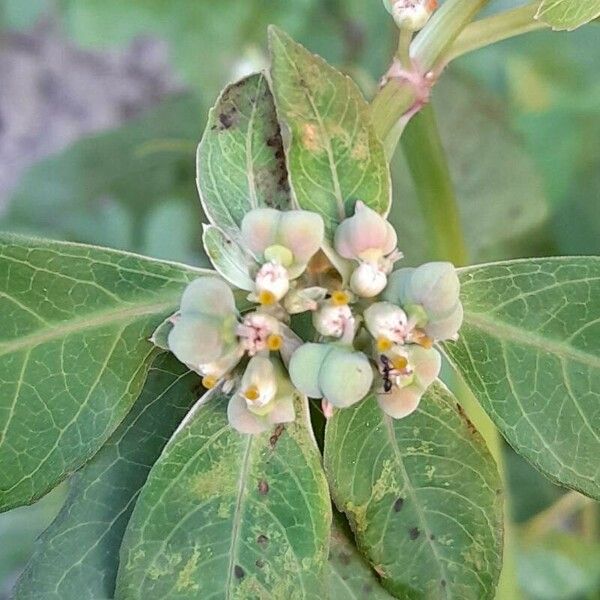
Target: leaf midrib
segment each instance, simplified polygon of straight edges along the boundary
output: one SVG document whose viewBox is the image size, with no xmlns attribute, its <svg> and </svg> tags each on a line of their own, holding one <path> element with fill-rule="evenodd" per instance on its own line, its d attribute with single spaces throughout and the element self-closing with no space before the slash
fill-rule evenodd
<svg viewBox="0 0 600 600">
<path fill-rule="evenodd" d="M 94 316 L 88 316 L 59 323 L 52 327 L 26 335 L 4 343 L 0 344 L 0 356 L 28 348 L 32 348 L 48 342 L 63 338 L 71 334 L 115 324 L 121 323 L 130 319 L 134 321 L 140 317 L 163 313 L 176 308 L 178 299 L 181 291 L 174 291 L 171 300 L 158 303 L 148 303 L 140 304 L 126 308 L 121 308 L 97 312 Z"/>
<path fill-rule="evenodd" d="M 425 535 L 427 542 L 431 549 L 440 571 L 440 575 L 447 581 L 449 580 L 442 557 L 438 553 L 437 549 L 431 539 L 431 531 L 428 525 L 427 518 L 420 504 L 414 487 L 404 464 L 403 457 L 399 447 L 394 430 L 392 418 L 386 415 L 382 415 L 388 437 L 396 459 L 406 484 L 406 489 L 414 506 Z M 445 599 L 451 598 L 450 592 L 446 586 L 442 589 Z"/>
<path fill-rule="evenodd" d="M 499 321 L 488 315 L 465 311 L 464 322 L 482 331 L 505 341 L 521 344 L 567 359 L 575 361 L 595 369 L 600 369 L 600 357 L 587 353 L 561 341 L 544 337 L 532 331 L 514 326 L 505 322 Z"/>
</svg>

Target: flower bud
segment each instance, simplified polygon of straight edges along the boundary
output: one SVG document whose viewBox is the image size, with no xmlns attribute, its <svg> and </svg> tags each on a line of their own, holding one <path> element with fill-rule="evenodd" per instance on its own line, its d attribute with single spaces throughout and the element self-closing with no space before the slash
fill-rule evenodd
<svg viewBox="0 0 600 600">
<path fill-rule="evenodd" d="M 304 345 L 297 350 L 292 357 L 289 368 L 290 376 L 295 387 L 308 396 L 315 398 L 325 398 L 333 405 L 337 407 L 345 407 L 350 406 L 361 400 L 369 393 L 373 380 L 373 371 L 367 357 L 362 353 L 329 344 L 309 344 Z"/>
<path fill-rule="evenodd" d="M 326 336 L 340 338 L 346 330 L 348 322 L 353 318 L 352 312 L 350 308 L 347 304 L 337 305 L 330 301 L 323 303 L 319 309 L 313 313 L 313 324 L 315 328 L 321 335 Z"/>
<path fill-rule="evenodd" d="M 402 309 L 395 305 L 388 302 L 377 302 L 369 307 L 364 313 L 366 327 L 377 342 L 379 351 L 383 352 L 394 344 L 399 344 L 404 343 L 409 331 L 407 314 Z M 384 347 L 389 344 L 388 348 Z"/>
<path fill-rule="evenodd" d="M 280 211 L 270 208 L 259 208 L 251 211 L 245 215 L 241 225 L 241 236 L 243 245 L 255 254 L 260 263 L 266 261 L 275 262 L 286 268 L 290 279 L 294 279 L 301 275 L 312 256 L 319 250 L 324 238 L 324 224 L 320 215 L 307 211 L 300 210 Z"/>
<path fill-rule="evenodd" d="M 387 275 L 375 265 L 371 263 L 363 262 L 353 271 L 350 281 L 350 288 L 357 296 L 365 298 L 371 298 L 380 294 L 385 288 L 387 284 Z"/>
<path fill-rule="evenodd" d="M 391 274 L 384 296 L 386 300 L 402 305 L 409 314 L 413 324 L 423 329 L 427 335 L 436 340 L 451 339 L 456 335 L 462 323 L 463 317 L 463 310 L 460 300 L 460 283 L 454 267 L 451 263 L 441 262 L 433 262 L 421 266 L 415 269 L 401 269 Z"/>
<path fill-rule="evenodd" d="M 424 27 L 437 7 L 437 0 L 384 0 L 384 4 L 399 28 L 411 31 L 418 31 Z"/>
<path fill-rule="evenodd" d="M 272 305 L 280 301 L 287 293 L 289 289 L 289 277 L 286 268 L 279 264 L 274 262 L 267 262 L 261 267 L 256 276 L 255 281 L 255 296 L 259 303 L 265 305 Z"/>
</svg>

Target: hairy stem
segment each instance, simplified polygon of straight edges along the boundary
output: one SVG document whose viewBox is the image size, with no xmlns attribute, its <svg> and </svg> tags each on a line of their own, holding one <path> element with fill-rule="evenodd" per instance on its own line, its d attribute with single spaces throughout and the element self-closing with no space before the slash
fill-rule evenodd
<svg viewBox="0 0 600 600">
<path fill-rule="evenodd" d="M 467 252 L 457 202 L 450 174 L 432 106 L 427 106 L 409 123 L 401 139 L 402 145 L 416 189 L 423 214 L 426 219 L 434 258 L 438 260 L 449 260 L 458 266 L 464 266 L 467 262 Z"/>
<path fill-rule="evenodd" d="M 443 60 L 444 65 L 465 54 L 484 47 L 525 33 L 548 28 L 547 24 L 534 18 L 539 8 L 539 0 L 528 5 L 504 12 L 472 23 L 465 28 L 448 51 Z"/>
</svg>

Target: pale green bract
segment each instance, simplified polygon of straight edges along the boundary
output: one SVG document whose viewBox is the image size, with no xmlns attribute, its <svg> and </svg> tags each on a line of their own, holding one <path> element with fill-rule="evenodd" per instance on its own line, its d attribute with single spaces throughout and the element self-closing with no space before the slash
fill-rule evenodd
<svg viewBox="0 0 600 600">
<path fill-rule="evenodd" d="M 556 30 L 573 30 L 587 23 L 600 16 L 600 0 L 542 0 L 536 18 L 546 23 Z"/>
<path fill-rule="evenodd" d="M 273 90 L 279 118 L 286 127 L 285 141 L 289 176 L 295 200 L 301 208 L 320 213 L 325 221 L 327 234 L 331 239 L 337 223 L 353 213 L 355 203 L 360 200 L 381 214 L 388 214 L 391 200 L 391 184 L 388 164 L 382 146 L 371 125 L 368 106 L 354 82 L 294 41 L 281 31 L 271 26 L 270 33 L 271 71 Z"/>
<path fill-rule="evenodd" d="M 153 468 L 137 502 L 124 538 L 115 599 L 177 598 L 181 600 L 213 597 L 318 599 L 325 597 L 325 575 L 331 519 L 330 501 L 317 447 L 309 431 L 306 400 L 297 399 L 297 421 L 260 435 L 240 435 L 228 424 L 226 412 L 227 400 L 217 389 L 207 393 L 206 402 L 194 409 L 182 424 Z"/>
<path fill-rule="evenodd" d="M 457 598 L 464 600 L 481 600 L 494 598 L 502 558 L 502 511 L 501 484 L 495 464 L 482 439 L 457 406 L 456 400 L 443 386 L 436 384 L 427 391 L 416 412 L 406 419 L 392 419 L 381 410 L 372 397 L 351 408 L 338 412 L 327 422 L 324 463 L 335 505 L 348 516 L 360 550 L 379 574 L 385 587 L 399 599 L 430 600 Z"/>
<path fill-rule="evenodd" d="M 157 325 L 177 308 L 183 287 L 206 271 L 100 248 L 7 235 L 0 237 L 0 446 L 0 510 L 30 503 L 43 495 L 97 452 L 128 412 L 141 391 L 150 363 L 156 352 L 149 339 Z"/>
<path fill-rule="evenodd" d="M 513 447 L 552 480 L 600 499 L 600 316 L 600 257 L 566 257 L 550 259 L 519 260 L 460 269 L 465 318 L 458 342 L 444 343 L 445 350 L 480 402 Z"/>
</svg>

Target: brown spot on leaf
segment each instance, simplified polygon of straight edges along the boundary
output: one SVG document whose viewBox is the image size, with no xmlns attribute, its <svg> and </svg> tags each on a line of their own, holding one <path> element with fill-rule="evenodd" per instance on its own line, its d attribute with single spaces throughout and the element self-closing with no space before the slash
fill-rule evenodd
<svg viewBox="0 0 600 600">
<path fill-rule="evenodd" d="M 258 490 L 259 494 L 264 495 L 268 494 L 269 490 L 269 485 L 267 481 L 265 480 L 260 480 L 258 484 Z"/>
<path fill-rule="evenodd" d="M 239 565 L 235 565 L 234 568 L 234 574 L 237 579 L 241 579 L 245 576 L 245 572 L 243 568 Z"/>
<path fill-rule="evenodd" d="M 442 579 L 440 582 L 442 587 L 446 587 L 447 583 L 445 579 Z"/>
<path fill-rule="evenodd" d="M 319 132 L 317 126 L 311 123 L 306 123 L 302 126 L 301 137 L 302 144 L 308 151 L 315 152 L 322 149 L 322 145 L 319 136 Z"/>
<path fill-rule="evenodd" d="M 409 538 L 413 541 L 417 539 L 420 535 L 421 532 L 420 531 L 418 527 L 414 527 L 409 530 Z"/>
<path fill-rule="evenodd" d="M 478 433 L 477 430 L 473 424 L 467 416 L 464 410 L 461 405 L 457 403 L 457 410 L 461 418 L 462 418 L 471 434 L 475 435 Z"/>
<path fill-rule="evenodd" d="M 285 426 L 284 424 L 281 424 L 277 425 L 274 431 L 269 440 L 269 442 L 271 449 L 275 449 L 276 446 L 280 438 L 285 430 Z"/>
<path fill-rule="evenodd" d="M 266 564 L 264 560 L 262 559 L 257 559 L 255 562 L 256 567 L 260 569 L 264 568 L 265 564 Z"/>
<path fill-rule="evenodd" d="M 263 547 L 267 545 L 269 540 L 267 536 L 263 534 L 260 534 L 257 538 L 257 544 L 258 544 Z"/>
<path fill-rule="evenodd" d="M 402 498 L 398 498 L 394 503 L 393 508 L 396 513 L 401 511 L 403 507 L 404 503 L 404 499 Z"/>
</svg>

